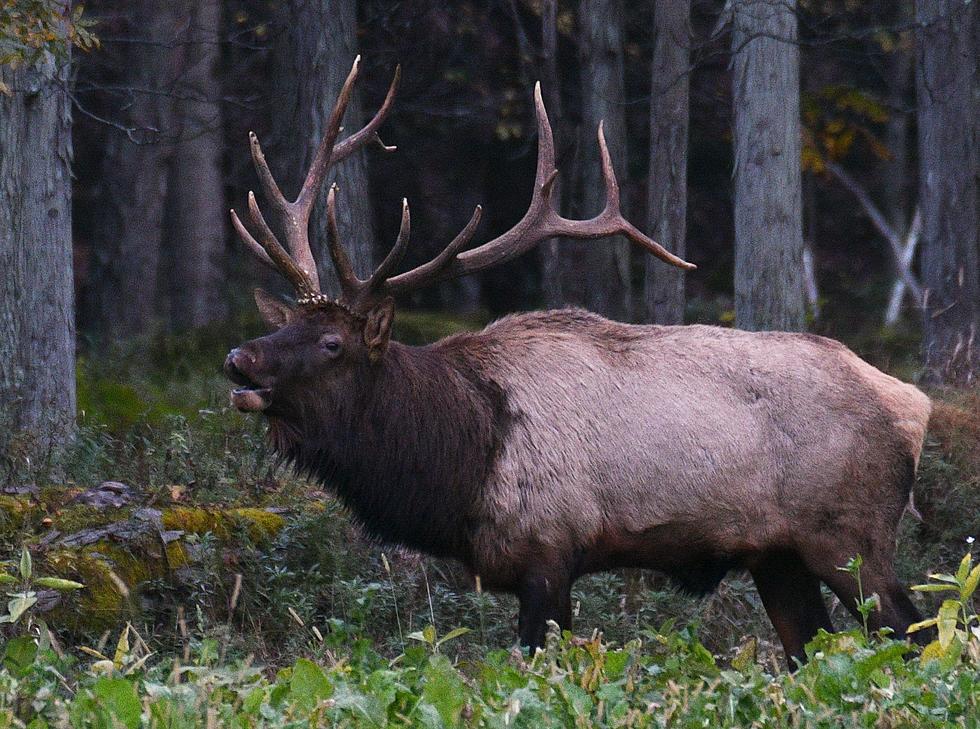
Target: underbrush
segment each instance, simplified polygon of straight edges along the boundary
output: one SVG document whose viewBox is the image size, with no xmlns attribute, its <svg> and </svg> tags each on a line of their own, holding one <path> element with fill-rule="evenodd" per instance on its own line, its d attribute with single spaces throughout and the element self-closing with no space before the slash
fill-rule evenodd
<svg viewBox="0 0 980 729">
<path fill-rule="evenodd" d="M 180 536 L 183 559 L 120 589 L 120 609 L 96 621 L 84 619 L 85 600 L 98 586 L 76 572 L 56 576 L 90 584 L 62 597 L 59 610 L 35 615 L 51 629 L 0 626 L 6 642 L 0 677 L 0 727 L 26 725 L 120 726 L 456 725 L 517 726 L 976 726 L 980 712 L 977 637 L 966 635 L 961 660 L 923 662 L 903 644 L 853 631 L 822 637 L 811 647 L 813 661 L 795 674 L 788 674 L 771 628 L 748 576 L 733 574 L 706 600 L 687 596 L 656 575 L 625 570 L 582 578 L 573 593 L 577 637 L 551 635 L 547 651 L 533 658 L 511 650 L 516 634 L 516 600 L 482 592 L 457 565 L 371 544 L 321 486 L 295 477 L 269 451 L 260 420 L 230 411 L 220 364 L 228 347 L 258 333 L 253 321 L 179 338 L 163 334 L 82 357 L 79 367 L 81 427 L 73 445 L 38 461 L 16 437 L 0 444 L 0 556 L 17 555 L 25 544 L 45 575 L 58 535 L 126 519 L 141 508 L 157 511 Z M 928 573 L 955 573 L 967 539 L 980 533 L 980 393 L 934 393 L 935 408 L 914 494 L 920 519 L 904 518 L 899 553 L 900 576 L 909 585 Z M 476 323 L 428 315 L 399 315 L 402 340 L 425 341 Z M 82 495 L 108 480 L 128 485 L 130 504 L 113 512 L 78 504 Z M 226 521 L 224 514 L 276 513 L 276 528 L 258 536 L 245 521 Z M 940 612 L 944 593 L 927 591 L 914 594 L 924 615 Z M 138 551 L 112 537 L 89 548 L 130 558 Z M 840 628 L 856 626 L 845 607 L 827 593 L 831 616 Z"/>
</svg>

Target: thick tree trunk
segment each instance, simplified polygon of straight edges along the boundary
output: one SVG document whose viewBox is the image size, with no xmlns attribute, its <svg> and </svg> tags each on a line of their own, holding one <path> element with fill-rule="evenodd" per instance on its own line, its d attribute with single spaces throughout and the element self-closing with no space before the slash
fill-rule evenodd
<svg viewBox="0 0 980 729">
<path fill-rule="evenodd" d="M 271 158 L 284 193 L 291 198 L 297 193 L 314 155 L 339 92 L 357 54 L 356 0 L 290 0 L 285 5 L 282 33 L 277 42 L 277 76 L 282 90 L 281 101 L 277 106 L 276 153 Z M 327 254 L 327 225 L 325 202 L 328 188 L 335 180 L 340 189 L 337 206 L 338 230 L 356 271 L 362 276 L 369 274 L 373 262 L 374 216 L 369 194 L 366 157 L 363 149 L 332 169 L 320 194 L 310 224 L 311 245 L 318 262 L 321 284 L 325 291 L 338 293 L 336 276 Z M 363 125 L 363 116 L 358 89 L 356 85 L 342 125 L 351 134 Z"/>
<path fill-rule="evenodd" d="M 654 35 L 650 113 L 650 154 L 647 204 L 648 230 L 653 239 L 683 259 L 686 253 L 687 152 L 689 113 L 689 96 L 690 0 L 656 0 L 654 10 Z M 682 324 L 684 317 L 685 295 L 684 272 L 647 255 L 645 259 L 645 285 L 646 317 L 648 321 L 663 324 Z"/>
<path fill-rule="evenodd" d="M 227 225 L 227 211 L 221 165 L 222 133 L 220 100 L 221 86 L 217 75 L 221 32 L 221 0 L 181 0 L 179 17 L 187 17 L 190 23 L 182 44 L 177 47 L 175 62 L 180 92 L 174 102 L 174 119 L 179 139 L 174 150 L 169 180 L 171 224 L 167 232 L 167 247 L 171 256 L 169 284 L 171 323 L 177 329 L 198 326 L 221 318 L 228 312 L 222 292 L 225 284 L 224 266 Z"/>
<path fill-rule="evenodd" d="M 8 66 L 0 66 L 0 80 L 13 90 L 11 96 L 0 94 L 0 315 L 0 434 L 8 436 L 26 435 L 37 440 L 32 444 L 42 449 L 63 439 L 73 431 L 75 415 L 75 342 L 71 220 L 71 116 L 67 90 L 67 65 L 58 70 L 52 65 L 14 71 Z"/>
<path fill-rule="evenodd" d="M 919 197 L 922 216 L 922 278 L 925 291 L 925 329 L 923 343 L 925 377 L 929 382 L 964 385 L 975 384 L 980 370 L 980 285 L 978 267 L 978 170 L 980 166 L 978 107 L 980 96 L 978 84 L 977 3 L 963 0 L 917 0 L 916 19 L 919 27 L 916 71 L 919 145 Z"/>
<path fill-rule="evenodd" d="M 158 314 L 157 282 L 163 236 L 164 206 L 172 147 L 172 100 L 167 89 L 171 71 L 170 50 L 160 41 L 173 36 L 174 22 L 169 3 L 158 0 L 140 0 L 131 7 L 127 33 L 146 42 L 127 44 L 119 60 L 123 83 L 136 89 L 126 122 L 133 130 L 131 137 L 116 129 L 108 130 L 102 166 L 101 210 L 96 219 L 92 242 L 92 267 L 83 303 L 85 319 L 94 333 L 111 338 L 124 338 L 147 331 Z"/>
<path fill-rule="evenodd" d="M 605 196 L 596 133 L 599 122 L 604 121 L 605 134 L 619 181 L 625 180 L 626 159 L 625 148 L 625 104 L 622 27 L 623 9 L 621 0 L 581 0 L 579 13 L 581 70 L 583 100 L 580 148 L 582 174 L 579 213 L 581 217 L 592 217 L 603 210 Z M 613 318 L 626 319 L 629 314 L 630 290 L 628 245 L 621 237 L 596 241 L 564 241 L 558 264 L 563 303 L 580 305 Z"/>
<path fill-rule="evenodd" d="M 733 0 L 733 86 L 735 167 L 735 294 L 736 326 L 745 329 L 803 330 L 805 323 L 801 202 L 799 74 L 799 50 L 797 44 L 796 0 Z"/>
</svg>

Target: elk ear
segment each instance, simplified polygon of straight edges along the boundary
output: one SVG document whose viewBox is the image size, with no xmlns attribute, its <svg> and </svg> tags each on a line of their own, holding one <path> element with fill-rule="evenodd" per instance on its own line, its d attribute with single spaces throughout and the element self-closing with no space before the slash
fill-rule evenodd
<svg viewBox="0 0 980 729">
<path fill-rule="evenodd" d="M 391 297 L 387 297 L 368 312 L 364 328 L 364 341 L 369 350 L 369 357 L 372 362 L 377 362 L 386 349 L 390 336 L 391 328 L 394 316 L 394 301 Z"/>
<path fill-rule="evenodd" d="M 254 289 L 254 296 L 257 307 L 264 321 L 273 329 L 279 329 L 288 324 L 293 315 L 293 309 L 277 298 L 261 289 Z"/>
</svg>

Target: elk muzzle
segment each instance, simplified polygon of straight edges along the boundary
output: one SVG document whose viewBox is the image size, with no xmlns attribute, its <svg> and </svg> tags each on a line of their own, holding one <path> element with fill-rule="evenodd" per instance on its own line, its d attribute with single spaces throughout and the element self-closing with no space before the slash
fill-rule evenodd
<svg viewBox="0 0 980 729">
<path fill-rule="evenodd" d="M 232 390 L 230 400 L 232 406 L 243 412 L 262 412 L 271 405 L 271 383 L 260 382 L 255 374 L 256 364 L 256 357 L 248 351 L 240 348 L 234 348 L 228 355 L 224 364 L 224 373 L 231 381 L 241 386 Z"/>
</svg>

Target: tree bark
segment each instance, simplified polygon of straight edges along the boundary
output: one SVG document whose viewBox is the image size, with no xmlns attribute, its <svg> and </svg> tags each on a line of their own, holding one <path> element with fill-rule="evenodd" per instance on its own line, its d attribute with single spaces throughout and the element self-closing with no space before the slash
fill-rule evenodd
<svg viewBox="0 0 980 729">
<path fill-rule="evenodd" d="M 803 330 L 805 322 L 801 198 L 799 77 L 799 52 L 797 40 L 796 0 L 735 0 L 733 7 L 733 88 L 735 167 L 735 296 L 736 326 L 745 329 Z"/>
<path fill-rule="evenodd" d="M 980 372 L 980 344 L 977 340 L 980 315 L 980 274 L 978 270 L 978 189 L 980 90 L 978 86 L 977 3 L 963 0 L 917 0 L 918 45 L 916 66 L 919 163 L 919 197 L 922 216 L 921 256 L 922 278 L 925 291 L 925 328 L 923 342 L 924 378 L 931 383 L 974 385 Z"/>
<path fill-rule="evenodd" d="M 127 44 L 119 60 L 123 83 L 134 88 L 127 124 L 132 129 L 130 137 L 121 130 L 109 129 L 102 165 L 101 186 L 101 211 L 97 217 L 92 240 L 92 267 L 83 302 L 85 319 L 93 332 L 103 337 L 125 338 L 147 331 L 158 314 L 157 284 L 163 235 L 164 207 L 172 148 L 172 101 L 168 89 L 171 73 L 170 51 L 162 42 L 174 34 L 174 20 L 169 4 L 154 0 L 138 0 L 127 13 L 127 33 L 146 42 Z"/>
<path fill-rule="evenodd" d="M 189 18 L 190 24 L 182 44 L 178 44 L 175 61 L 179 92 L 174 100 L 174 117 L 178 139 L 173 153 L 169 182 L 171 223 L 167 232 L 167 248 L 171 256 L 169 284 L 171 325 L 179 329 L 199 326 L 222 318 L 228 311 L 222 294 L 225 283 L 224 263 L 227 232 L 227 209 L 221 165 L 222 144 L 221 86 L 217 73 L 221 31 L 221 0 L 181 0 L 181 17 Z"/>
<path fill-rule="evenodd" d="M 626 167 L 622 22 L 623 12 L 621 0 L 582 0 L 579 7 L 581 72 L 583 101 L 580 148 L 581 160 L 581 195 L 578 213 L 582 218 L 599 214 L 604 207 L 605 197 L 596 133 L 600 121 L 604 122 L 605 135 L 619 181 L 624 181 Z M 558 266 L 563 303 L 579 305 L 610 317 L 623 319 L 628 317 L 630 298 L 629 245 L 620 237 L 595 241 L 563 241 Z"/>
<path fill-rule="evenodd" d="M 356 0 L 289 0 L 276 50 L 277 78 L 282 86 L 281 102 L 277 105 L 276 154 L 271 158 L 285 194 L 294 198 L 314 156 L 337 96 L 357 54 Z M 370 273 L 374 257 L 374 216 L 369 193 L 365 151 L 361 150 L 332 169 L 318 199 L 310 223 L 310 242 L 317 260 L 322 288 L 335 296 L 339 291 L 337 279 L 327 254 L 327 220 L 325 202 L 328 188 L 335 180 L 340 188 L 337 204 L 338 231 L 356 271 L 362 277 Z M 353 134 L 364 122 L 358 89 L 356 85 L 343 122 L 344 129 Z"/>
<path fill-rule="evenodd" d="M 75 420 L 75 340 L 71 213 L 71 111 L 67 92 L 68 74 L 67 62 L 59 68 L 50 60 L 35 67 L 16 70 L 0 65 L 0 80 L 13 90 L 11 96 L 0 95 L 0 297 L 0 434 L 28 436 L 41 451 L 71 434 Z"/>
<path fill-rule="evenodd" d="M 652 87 L 650 107 L 650 154 L 647 204 L 648 230 L 654 239 L 670 251 L 684 259 L 686 251 L 687 150 L 689 115 L 689 96 L 690 0 L 656 0 L 654 8 Z M 649 321 L 662 324 L 683 324 L 685 296 L 685 273 L 647 255 L 645 259 L 645 286 L 646 316 Z"/>
</svg>

